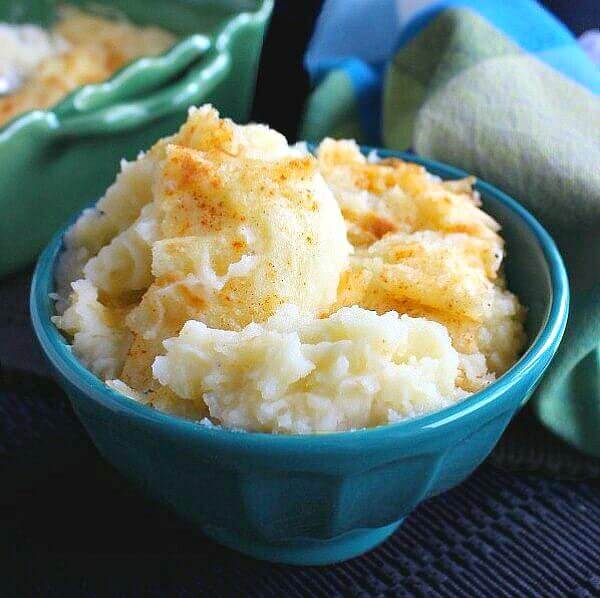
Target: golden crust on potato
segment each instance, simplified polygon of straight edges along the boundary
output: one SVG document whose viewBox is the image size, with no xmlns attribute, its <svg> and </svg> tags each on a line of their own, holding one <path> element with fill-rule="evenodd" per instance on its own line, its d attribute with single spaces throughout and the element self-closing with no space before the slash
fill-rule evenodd
<svg viewBox="0 0 600 598">
<path fill-rule="evenodd" d="M 369 245 L 390 232 L 412 232 L 420 230 L 435 230 L 450 233 L 463 233 L 486 240 L 502 255 L 502 240 L 497 233 L 499 226 L 490 216 L 481 210 L 478 196 L 472 189 L 473 178 L 457 181 L 444 182 L 429 174 L 424 167 L 397 159 L 386 159 L 379 162 L 370 162 L 360 151 L 355 142 L 327 139 L 322 142 L 317 151 L 319 166 L 324 177 L 335 193 L 348 226 L 350 239 L 357 246 Z"/>
<path fill-rule="evenodd" d="M 153 184 L 153 202 L 161 237 L 152 244 L 152 283 L 125 321 L 136 336 L 124 368 L 123 380 L 134 389 L 149 388 L 149 363 L 161 352 L 163 339 L 177 334 L 186 321 L 199 318 L 211 326 L 223 329 L 239 329 L 251 322 L 261 322 L 271 316 L 281 304 L 292 302 L 305 312 L 317 313 L 335 301 L 340 273 L 346 268 L 350 246 L 346 240 L 344 223 L 334 198 L 319 173 L 315 158 L 292 151 L 283 137 L 259 125 L 240 127 L 227 120 L 220 120 L 215 110 L 203 108 L 191 112 L 189 119 L 177 134 L 158 143 L 149 153 L 158 163 Z"/>
<path fill-rule="evenodd" d="M 354 304 L 382 313 L 393 310 L 438 321 L 448 328 L 458 351 L 467 356 L 483 355 L 490 372 L 501 374 L 515 361 L 524 342 L 523 321 L 524 313 L 515 296 L 505 290 L 501 267 L 504 251 L 498 223 L 481 209 L 478 195 L 473 189 L 474 178 L 452 181 L 443 181 L 431 175 L 421 166 L 396 159 L 373 160 L 362 155 L 354 141 L 325 139 L 317 150 L 320 169 L 339 203 L 346 222 L 349 241 L 356 247 L 348 269 L 342 277 L 336 302 L 330 311 Z M 473 391 L 489 382 L 489 378 L 470 376 L 463 370 L 459 380 L 464 390 Z"/>
</svg>

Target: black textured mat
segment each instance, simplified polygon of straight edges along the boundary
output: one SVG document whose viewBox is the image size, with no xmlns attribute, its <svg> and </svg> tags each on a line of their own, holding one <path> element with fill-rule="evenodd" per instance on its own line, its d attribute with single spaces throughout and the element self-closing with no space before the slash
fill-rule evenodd
<svg viewBox="0 0 600 598">
<path fill-rule="evenodd" d="M 539 423 L 530 409 L 526 406 L 511 423 L 490 457 L 490 462 L 498 467 L 509 471 L 528 472 L 534 472 L 560 479 L 570 480 L 596 478 L 600 477 L 600 459 L 583 454 L 579 451 L 567 445 Z"/>
<path fill-rule="evenodd" d="M 486 464 L 465 484 L 420 506 L 388 541 L 368 554 L 336 566 L 305 568 L 278 566 L 253 560 L 221 547 L 188 528 L 169 513 L 134 492 L 110 468 L 93 458 L 22 493 L 15 504 L 2 507 L 4 554 L 3 595 L 78 596 L 388 596 L 408 595 L 431 596 L 599 596 L 600 590 L 598 539 L 600 532 L 600 506 L 598 482 L 564 482 L 533 476 L 507 474 Z"/>
</svg>

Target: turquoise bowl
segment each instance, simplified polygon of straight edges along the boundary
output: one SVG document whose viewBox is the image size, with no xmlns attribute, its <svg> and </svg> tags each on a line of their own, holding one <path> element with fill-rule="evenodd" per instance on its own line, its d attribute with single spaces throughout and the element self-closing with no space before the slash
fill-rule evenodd
<svg viewBox="0 0 600 598">
<path fill-rule="evenodd" d="M 101 454 L 126 477 L 220 543 L 260 559 L 293 564 L 326 564 L 348 559 L 369 550 L 387 538 L 420 502 L 447 490 L 464 480 L 488 456 L 512 417 L 530 397 L 560 343 L 568 315 L 568 283 L 563 263 L 555 244 L 539 223 L 517 202 L 484 182 L 476 183 L 486 210 L 501 223 L 508 248 L 507 271 L 510 286 L 528 308 L 527 330 L 531 341 L 525 355 L 499 380 L 455 406 L 428 415 L 373 429 L 332 434 L 283 436 L 212 429 L 153 410 L 108 389 L 72 356 L 69 345 L 51 322 L 54 266 L 62 247 L 63 230 L 42 253 L 34 275 L 31 293 L 31 316 L 37 336 L 75 410 Z M 466 176 L 462 171 L 414 156 L 382 151 L 381 156 L 398 156 L 426 166 L 432 173 L 451 179 Z"/>
</svg>

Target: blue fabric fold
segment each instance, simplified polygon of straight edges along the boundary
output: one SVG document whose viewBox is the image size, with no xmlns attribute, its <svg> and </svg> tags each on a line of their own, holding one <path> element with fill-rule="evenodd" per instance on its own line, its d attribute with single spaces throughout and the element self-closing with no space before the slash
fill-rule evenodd
<svg viewBox="0 0 600 598">
<path fill-rule="evenodd" d="M 600 71 L 579 45 L 576 39 L 562 23 L 534 0 L 396 0 L 327 0 L 324 6 L 305 57 L 305 65 L 315 87 L 330 71 L 339 70 L 346 72 L 354 86 L 364 144 L 381 144 L 381 90 L 384 85 L 386 63 L 391 60 L 396 51 L 406 45 L 442 11 L 449 8 L 469 8 L 477 12 L 522 48 L 561 73 L 597 94 L 600 94 Z"/>
</svg>

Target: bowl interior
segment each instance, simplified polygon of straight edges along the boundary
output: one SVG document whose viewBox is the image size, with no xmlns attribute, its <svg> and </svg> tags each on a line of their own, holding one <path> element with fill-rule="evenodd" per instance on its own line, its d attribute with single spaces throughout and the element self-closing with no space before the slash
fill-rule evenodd
<svg viewBox="0 0 600 598">
<path fill-rule="evenodd" d="M 308 436 L 284 436 L 259 433 L 244 434 L 244 443 L 255 446 L 289 443 L 290 448 L 297 445 L 317 450 L 320 443 L 340 442 L 345 438 L 362 439 L 373 445 L 385 438 L 412 437 L 456 420 L 501 399 L 504 391 L 531 371 L 542 355 L 548 361 L 557 348 L 565 328 L 568 310 L 568 284 L 565 269 L 559 253 L 550 236 L 532 216 L 514 200 L 488 184 L 478 181 L 476 187 L 481 194 L 485 210 L 500 222 L 507 248 L 506 271 L 509 288 L 518 295 L 527 309 L 527 350 L 517 363 L 494 383 L 457 404 L 440 411 L 373 429 Z M 156 411 L 120 395 L 109 389 L 75 359 L 66 340 L 49 320 L 54 310 L 49 294 L 54 291 L 53 273 L 57 258 L 62 248 L 63 231 L 56 235 L 41 256 L 33 279 L 31 301 L 32 320 L 39 339 L 47 355 L 59 371 L 73 384 L 103 403 L 159 423 L 170 423 L 183 432 L 224 436 L 237 443 L 240 436 L 239 432 L 208 428 Z M 431 172 L 447 180 L 467 176 L 463 171 L 426 159 L 400 152 L 380 151 L 382 157 L 395 156 L 423 165 Z M 366 154 L 373 148 L 363 148 Z"/>
<path fill-rule="evenodd" d="M 519 297 L 521 303 L 527 307 L 526 329 L 528 340 L 529 347 L 542 329 L 550 314 L 554 294 L 551 273 L 545 258 L 543 250 L 529 229 L 525 221 L 512 217 L 510 209 L 506 204 L 495 201 L 489 195 L 484 193 L 482 199 L 484 210 L 502 224 L 501 234 L 506 242 L 506 254 L 504 265 L 508 288 Z"/>
</svg>

